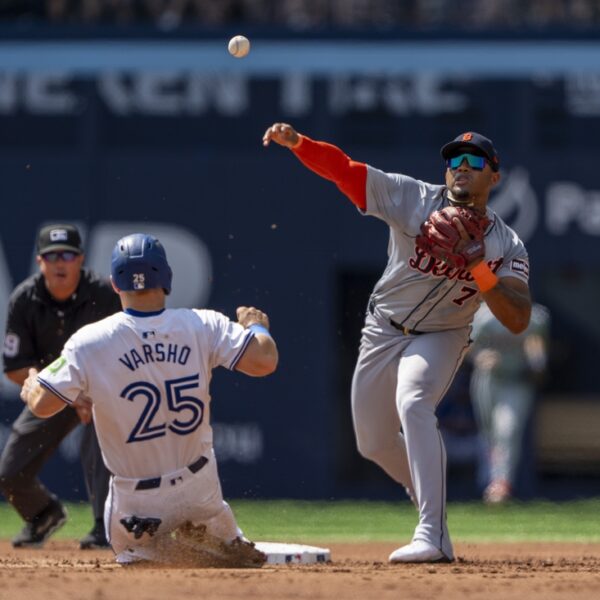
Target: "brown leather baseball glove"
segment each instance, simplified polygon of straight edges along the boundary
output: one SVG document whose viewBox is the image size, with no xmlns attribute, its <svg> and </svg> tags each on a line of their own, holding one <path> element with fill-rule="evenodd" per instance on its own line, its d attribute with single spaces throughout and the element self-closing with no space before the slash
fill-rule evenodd
<svg viewBox="0 0 600 600">
<path fill-rule="evenodd" d="M 465 207 L 450 206 L 431 214 L 428 219 L 421 226 L 421 234 L 416 239 L 417 246 L 426 253 L 456 268 L 464 268 L 485 255 L 484 235 L 490 221 L 487 217 Z M 463 237 L 456 224 L 455 219 L 461 223 L 468 236 Z"/>
</svg>

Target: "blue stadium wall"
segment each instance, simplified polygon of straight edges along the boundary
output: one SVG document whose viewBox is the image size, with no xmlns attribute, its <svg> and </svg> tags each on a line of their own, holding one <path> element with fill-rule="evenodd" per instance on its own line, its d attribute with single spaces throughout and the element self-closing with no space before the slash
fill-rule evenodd
<svg viewBox="0 0 600 600">
<path fill-rule="evenodd" d="M 3 327 L 9 291 L 34 269 L 34 238 L 39 226 L 48 221 L 73 221 L 85 231 L 88 265 L 106 274 L 110 249 L 121 234 L 142 230 L 161 236 L 174 266 L 174 288 L 171 305 L 208 306 L 234 317 L 237 305 L 257 305 L 269 314 L 282 359 L 277 374 L 259 381 L 221 370 L 214 375 L 212 407 L 224 490 L 229 497 L 397 497 L 396 488 L 355 453 L 350 420 L 349 386 L 367 294 L 386 263 L 387 231 L 383 223 L 361 216 L 333 185 L 308 172 L 285 148 L 261 146 L 262 132 L 274 121 L 292 122 L 303 133 L 338 144 L 352 157 L 389 171 L 404 172 L 428 181 L 443 180 L 440 146 L 464 130 L 478 130 L 493 139 L 501 155 L 503 178 L 491 204 L 525 238 L 531 256 L 533 297 L 551 308 L 557 360 L 548 386 L 564 394 L 596 394 L 595 355 L 600 338 L 598 266 L 600 243 L 600 145 L 600 43 L 568 39 L 515 40 L 373 39 L 294 39 L 254 38 L 250 57 L 239 61 L 226 54 L 226 36 L 81 40 L 57 35 L 52 39 L 5 39 L 0 42 L 0 177 L 4 210 L 0 230 L 0 323 Z M 75 434 L 49 464 L 43 477 L 55 491 L 68 498 L 83 498 Z M 0 445 L 20 407 L 17 389 L 5 380 L 0 401 Z"/>
</svg>

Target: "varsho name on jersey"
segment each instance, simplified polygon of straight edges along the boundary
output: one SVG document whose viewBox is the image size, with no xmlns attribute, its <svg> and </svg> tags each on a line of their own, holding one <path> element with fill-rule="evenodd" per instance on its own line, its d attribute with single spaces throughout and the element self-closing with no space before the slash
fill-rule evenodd
<svg viewBox="0 0 600 600">
<path fill-rule="evenodd" d="M 180 347 L 176 344 L 158 342 L 153 344 L 144 344 L 138 349 L 132 348 L 117 359 L 130 370 L 134 371 L 140 366 L 151 363 L 158 362 L 167 362 L 185 365 L 190 355 L 191 351 L 190 347 L 186 346 Z"/>
</svg>

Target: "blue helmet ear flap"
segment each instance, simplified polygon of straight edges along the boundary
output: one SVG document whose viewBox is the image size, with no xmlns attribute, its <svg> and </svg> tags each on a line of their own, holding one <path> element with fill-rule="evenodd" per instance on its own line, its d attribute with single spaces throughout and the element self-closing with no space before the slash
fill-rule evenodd
<svg viewBox="0 0 600 600">
<path fill-rule="evenodd" d="M 112 252 L 111 267 L 112 280 L 121 291 L 135 291 L 162 288 L 166 294 L 170 294 L 172 282 L 172 271 L 168 263 L 164 248 L 158 239 L 153 236 L 146 234 L 137 233 L 123 237 L 117 242 Z"/>
</svg>

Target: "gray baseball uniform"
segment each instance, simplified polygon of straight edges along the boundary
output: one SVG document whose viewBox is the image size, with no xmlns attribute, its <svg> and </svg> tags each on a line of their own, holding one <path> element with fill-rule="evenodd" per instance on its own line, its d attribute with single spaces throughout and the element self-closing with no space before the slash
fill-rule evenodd
<svg viewBox="0 0 600 600">
<path fill-rule="evenodd" d="M 385 173 L 369 166 L 367 176 L 367 204 L 365 214 L 375 216 L 386 222 L 390 229 L 387 266 L 371 296 L 352 385 L 352 409 L 357 442 L 361 454 L 377 463 L 394 479 L 406 487 L 418 504 L 420 517 L 413 539 L 426 541 L 441 549 L 448 558 L 453 558 L 453 551 L 446 525 L 446 455 L 435 412 L 464 357 L 469 345 L 470 324 L 481 300 L 478 288 L 468 270 L 454 269 L 420 251 L 414 242 L 421 225 L 432 212 L 449 205 L 445 186 L 428 184 L 404 175 Z M 487 214 L 491 221 L 485 236 L 486 262 L 499 277 L 509 276 L 528 281 L 528 258 L 524 246 L 515 233 L 488 207 Z"/>
<path fill-rule="evenodd" d="M 334 145 L 301 136 L 287 124 L 275 124 L 265 132 L 262 143 L 267 144 L 273 139 L 289 148 L 305 166 L 334 183 L 363 213 L 382 219 L 390 228 L 387 266 L 371 295 L 352 384 L 352 412 L 358 448 L 363 456 L 377 463 L 396 481 L 404 485 L 419 510 L 420 519 L 411 543 L 390 554 L 390 562 L 435 562 L 453 559 L 453 551 L 446 525 L 446 456 L 435 413 L 436 408 L 449 386 L 468 349 L 471 321 L 482 300 L 479 286 L 468 269 L 456 268 L 420 249 L 417 244 L 422 225 L 432 213 L 450 205 L 447 187 L 422 182 L 405 175 L 386 173 L 351 159 Z M 485 253 L 483 257 L 489 270 L 499 278 L 515 278 L 526 284 L 528 277 L 528 256 L 518 236 L 488 207 L 487 216 L 490 221 L 484 236 Z M 459 162 L 449 166 L 445 176 L 460 190 L 470 181 L 465 173 L 454 176 L 462 168 L 481 172 L 488 165 L 492 173 L 479 180 L 480 190 L 467 191 L 476 201 L 487 195 L 497 177 L 499 162 L 491 141 L 475 132 L 466 132 L 442 148 L 443 158 L 450 159 L 453 151 L 473 150 L 479 154 L 458 155 Z"/>
</svg>

